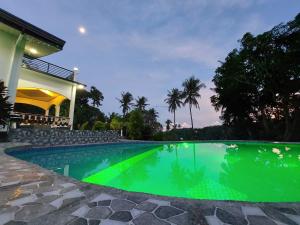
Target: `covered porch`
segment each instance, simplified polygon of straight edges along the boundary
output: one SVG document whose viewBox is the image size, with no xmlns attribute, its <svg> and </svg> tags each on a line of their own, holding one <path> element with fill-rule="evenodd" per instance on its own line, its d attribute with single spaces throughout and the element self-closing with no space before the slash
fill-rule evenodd
<svg viewBox="0 0 300 225">
<path fill-rule="evenodd" d="M 70 108 L 70 100 L 64 96 L 58 93 L 40 88 L 18 88 L 17 91 L 14 111 L 14 115 L 17 119 L 18 125 L 22 127 L 27 126 L 47 127 L 52 128 L 70 128 L 71 125 L 69 116 Z M 62 102 L 64 109 L 61 113 L 61 108 Z"/>
<path fill-rule="evenodd" d="M 14 108 L 14 117 L 18 127 L 36 127 L 59 128 L 72 128 L 74 113 L 76 90 L 84 87 L 85 86 L 75 81 L 77 70 L 72 71 L 36 58 L 31 58 L 24 55 L 21 67 L 20 76 L 16 92 Z"/>
</svg>

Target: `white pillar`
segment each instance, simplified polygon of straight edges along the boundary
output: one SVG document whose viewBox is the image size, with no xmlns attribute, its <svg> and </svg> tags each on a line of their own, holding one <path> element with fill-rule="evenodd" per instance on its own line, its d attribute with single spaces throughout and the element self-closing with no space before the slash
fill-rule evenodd
<svg viewBox="0 0 300 225">
<path fill-rule="evenodd" d="M 0 76 L 0 80 L 4 81 L 4 86 L 8 86 L 9 81 L 11 74 L 11 67 L 14 60 L 16 49 L 17 44 L 20 43 L 20 35 L 14 35 L 5 31 L 0 29 Z M 23 53 L 22 50 L 21 53 Z"/>
<path fill-rule="evenodd" d="M 49 116 L 49 109 L 48 109 L 46 110 L 45 111 L 45 116 Z"/>
<path fill-rule="evenodd" d="M 60 105 L 55 105 L 55 116 L 58 117 L 60 116 Z"/>
<path fill-rule="evenodd" d="M 68 164 L 64 166 L 64 176 L 69 176 L 69 165 Z"/>
<path fill-rule="evenodd" d="M 76 94 L 77 85 L 75 84 L 72 86 L 70 104 L 69 113 L 69 117 L 70 121 L 69 122 L 70 128 L 72 131 L 73 127 L 74 113 L 75 106 Z M 78 68 L 74 69 L 74 78 L 73 80 L 75 81 L 78 74 L 78 69 L 76 69 Z"/>
<path fill-rule="evenodd" d="M 21 66 L 23 58 L 24 51 L 26 40 L 23 34 L 20 34 L 15 44 L 10 60 L 10 65 L 8 75 L 7 85 L 8 89 L 9 101 L 13 104 L 15 103 L 16 95 L 17 88 L 20 74 Z"/>
</svg>

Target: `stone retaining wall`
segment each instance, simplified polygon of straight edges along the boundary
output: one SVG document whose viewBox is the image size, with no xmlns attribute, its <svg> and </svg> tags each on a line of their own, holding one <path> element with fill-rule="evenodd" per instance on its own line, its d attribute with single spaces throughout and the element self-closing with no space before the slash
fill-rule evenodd
<svg viewBox="0 0 300 225">
<path fill-rule="evenodd" d="M 44 146 L 48 145 L 63 145 L 84 144 L 98 143 L 109 142 L 117 142 L 120 138 L 120 137 L 117 131 L 84 131 L 78 130 L 56 129 L 48 129 L 26 128 L 21 128 L 19 129 L 14 129 L 10 130 L 9 137 L 9 141 L 14 142 L 25 143 L 29 143 L 35 145 L 40 145 Z"/>
</svg>

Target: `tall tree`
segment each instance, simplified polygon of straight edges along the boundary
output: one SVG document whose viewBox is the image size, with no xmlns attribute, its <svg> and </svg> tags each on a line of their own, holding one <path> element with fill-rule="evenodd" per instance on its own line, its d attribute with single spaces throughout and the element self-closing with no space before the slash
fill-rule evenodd
<svg viewBox="0 0 300 225">
<path fill-rule="evenodd" d="M 174 88 L 169 91 L 168 92 L 167 97 L 164 101 L 168 104 L 168 110 L 173 113 L 173 120 L 174 128 L 176 128 L 176 126 L 175 113 L 178 108 L 180 108 L 183 103 L 182 100 L 182 92 L 176 88 Z"/>
<path fill-rule="evenodd" d="M 145 112 L 145 120 L 146 124 L 150 125 L 152 128 L 154 125 L 157 121 L 158 116 L 158 112 L 153 108 L 151 108 Z"/>
<path fill-rule="evenodd" d="M 182 85 L 184 89 L 183 91 L 184 105 L 188 104 L 190 113 L 192 129 L 194 128 L 193 123 L 192 110 L 192 106 L 194 106 L 197 108 L 201 108 L 199 107 L 198 98 L 202 97 L 201 96 L 200 93 L 199 93 L 201 89 L 206 87 L 204 83 L 201 83 L 201 81 L 193 76 L 188 79 L 185 80 Z"/>
<path fill-rule="evenodd" d="M 144 121 L 143 115 L 141 111 L 139 110 L 134 110 L 129 113 L 128 124 L 128 134 L 129 138 L 134 139 L 140 139 L 143 137 Z"/>
<path fill-rule="evenodd" d="M 4 86 L 4 82 L 2 81 L 0 81 L 0 116 L 0 125 L 6 125 L 9 118 L 10 118 L 10 114 L 12 110 L 12 103 L 11 105 L 8 101 L 8 91 L 6 87 Z"/>
<path fill-rule="evenodd" d="M 123 116 L 124 118 L 126 114 L 127 114 L 130 109 L 132 105 L 133 97 L 131 93 L 129 92 L 122 92 L 121 95 L 121 99 L 117 99 L 120 103 L 121 105 L 120 106 L 122 109 Z"/>
<path fill-rule="evenodd" d="M 170 130 L 170 126 L 172 122 L 170 119 L 167 119 L 165 123 L 166 123 L 166 130 L 169 131 Z"/>
<path fill-rule="evenodd" d="M 91 86 L 90 93 L 90 99 L 91 97 L 93 107 L 97 107 L 101 106 L 101 103 L 104 99 L 104 97 L 101 91 L 98 90 L 95 86 Z"/>
<path fill-rule="evenodd" d="M 91 129 L 95 121 L 100 121 L 104 122 L 106 119 L 104 113 L 100 111 L 100 109 L 89 104 L 92 102 L 92 101 L 90 92 L 84 89 L 80 90 L 78 90 L 76 94 L 75 106 L 74 115 L 74 128 L 77 129 L 83 125 L 81 124 L 87 123 L 87 129 Z"/>
<path fill-rule="evenodd" d="M 238 134 L 238 138 L 250 137 L 255 138 L 289 140 L 297 136 L 296 127 L 300 126 L 300 69 L 299 65 L 300 51 L 300 14 L 298 14 L 294 20 L 285 24 L 280 24 L 269 31 L 255 36 L 249 33 L 244 34 L 240 42 L 240 48 L 232 51 L 216 70 L 213 81 L 215 85 L 215 89 L 216 95 L 212 96 L 211 100 L 216 110 L 221 110 L 221 117 L 226 125 L 230 126 Z"/>
<path fill-rule="evenodd" d="M 143 97 L 138 97 L 136 100 L 136 102 L 135 107 L 140 110 L 143 111 L 144 111 L 149 104 L 147 104 L 148 100 L 146 97 L 142 96 Z"/>
</svg>

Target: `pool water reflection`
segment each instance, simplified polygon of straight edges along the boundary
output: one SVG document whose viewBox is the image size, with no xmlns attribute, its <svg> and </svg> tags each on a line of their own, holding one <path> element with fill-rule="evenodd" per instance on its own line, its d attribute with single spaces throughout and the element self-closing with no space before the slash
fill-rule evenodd
<svg viewBox="0 0 300 225">
<path fill-rule="evenodd" d="M 54 171 L 86 182 L 118 188 L 125 190 L 196 199 L 229 200 L 271 202 L 293 202 L 300 201 L 300 145 L 292 144 L 241 142 L 190 143 L 156 144 L 122 144 L 104 145 L 67 149 L 61 148 L 45 150 L 38 149 L 33 151 L 16 152 L 10 153 L 17 157 L 40 165 Z"/>
</svg>

